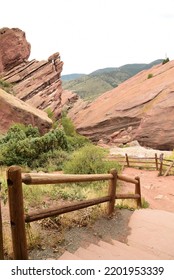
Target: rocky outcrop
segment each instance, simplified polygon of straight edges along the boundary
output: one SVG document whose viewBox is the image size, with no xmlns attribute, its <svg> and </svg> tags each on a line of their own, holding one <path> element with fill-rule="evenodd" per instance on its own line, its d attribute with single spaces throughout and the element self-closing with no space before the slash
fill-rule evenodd
<svg viewBox="0 0 174 280">
<path fill-rule="evenodd" d="M 63 66 L 63 62 L 61 60 L 59 52 L 57 52 L 48 57 L 48 59 L 43 61 L 31 60 L 32 61 L 27 60 L 28 56 L 29 56 L 28 52 L 23 55 L 19 55 L 21 46 L 21 54 L 26 48 L 23 46 L 25 41 L 27 47 L 26 39 L 22 41 L 22 38 L 25 39 L 24 33 L 18 29 L 8 29 L 4 28 L 6 29 L 1 29 L 1 36 L 7 36 L 8 34 L 12 34 L 18 38 L 17 42 L 15 41 L 18 49 L 10 48 L 6 43 L 6 53 L 8 54 L 12 52 L 13 56 L 9 56 L 8 63 L 4 64 L 4 60 L 0 59 L 0 64 L 3 63 L 4 72 L 0 74 L 4 80 L 9 83 L 13 84 L 13 91 L 16 97 L 37 108 L 42 110 L 46 110 L 49 108 L 55 115 L 57 119 L 60 117 L 62 110 L 66 110 L 68 112 L 77 104 L 79 110 L 79 104 L 83 109 L 86 103 L 81 100 L 78 95 L 70 91 L 64 90 L 62 89 L 61 74 Z M 15 53 L 19 59 L 18 58 L 18 64 L 13 57 Z M 21 33 L 21 37 L 17 36 Z M 14 35 L 15 31 L 17 34 Z M 29 46 L 28 49 L 29 52 Z"/>
<path fill-rule="evenodd" d="M 30 52 L 30 45 L 27 41 L 25 37 L 25 33 L 21 30 L 17 28 L 11 28 L 13 29 L 7 28 L 4 28 L 0 29 L 0 73 L 12 69 L 13 67 L 18 65 L 24 61 L 29 58 Z"/>
<path fill-rule="evenodd" d="M 52 121 L 48 118 L 47 114 L 29 105 L 10 94 L 7 93 L 1 89 L 0 90 L 0 133 L 2 133 L 6 132 L 13 123 L 22 123 L 26 125 L 31 124 L 38 127 L 39 131 L 43 134 L 48 131 L 51 127 L 52 125 Z"/>
<path fill-rule="evenodd" d="M 160 64 L 148 70 L 145 70 L 121 84 L 116 88 L 102 95 L 84 109 L 75 114 L 70 114 L 77 128 L 78 132 L 88 137 L 97 142 L 102 138 L 106 143 L 125 144 L 133 140 L 137 140 L 141 145 L 159 149 L 165 149 L 169 150 L 174 148 L 174 78 L 174 60 L 163 65 Z"/>
</svg>

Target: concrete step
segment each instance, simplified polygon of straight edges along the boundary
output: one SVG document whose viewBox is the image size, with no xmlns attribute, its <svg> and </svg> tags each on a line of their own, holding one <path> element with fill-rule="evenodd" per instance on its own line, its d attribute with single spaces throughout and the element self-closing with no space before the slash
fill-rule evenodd
<svg viewBox="0 0 174 280">
<path fill-rule="evenodd" d="M 131 229 L 131 233 L 128 237 L 128 244 L 135 247 L 149 252 L 155 255 L 160 259 L 174 259 L 174 213 L 169 212 L 161 210 L 142 209 L 134 212 L 129 222 L 129 226 Z"/>
<path fill-rule="evenodd" d="M 80 248 L 74 253 L 74 257 L 71 253 L 66 252 L 62 255 L 60 259 L 64 259 L 99 260 L 154 260 L 165 260 L 174 259 L 174 213 L 172 213 L 160 210 L 143 209 L 139 210 L 136 210 L 130 218 L 129 225 L 131 232 L 127 239 L 128 239 L 128 245 L 115 240 L 111 240 L 112 244 L 103 241 L 99 241 L 98 245 L 91 244 L 86 248 Z"/>
<path fill-rule="evenodd" d="M 155 259 L 154 260 L 158 259 L 158 257 L 145 251 L 138 249 L 115 240 L 112 240 L 112 244 L 103 241 L 99 241 L 98 245 L 92 244 L 91 244 L 86 248 L 81 248 L 83 247 L 78 248 L 74 254 L 72 254 L 66 251 L 59 259 L 62 260 L 68 259 L 71 260 L 75 259 L 77 260 L 81 259 L 82 260 L 151 260 Z"/>
<path fill-rule="evenodd" d="M 112 240 L 113 245 L 102 241 L 99 242 L 99 246 L 106 248 L 110 250 L 113 250 L 113 254 L 115 255 L 116 251 L 120 258 L 120 259 L 131 260 L 154 260 L 159 259 L 155 255 L 142 250 L 136 248 L 115 240 Z"/>
<path fill-rule="evenodd" d="M 102 259 L 100 255 L 96 254 L 96 253 L 89 250 L 87 249 L 89 248 L 84 248 L 80 247 L 74 254 L 78 257 L 83 260 L 98 260 Z"/>
<path fill-rule="evenodd" d="M 90 244 L 87 249 L 89 252 L 96 255 L 96 258 L 94 259 L 99 260 L 113 260 L 116 256 L 115 257 L 112 251 L 105 248 L 103 248 L 99 246 L 94 244 Z"/>
<path fill-rule="evenodd" d="M 80 260 L 80 258 L 79 258 L 74 254 L 71 253 L 67 251 L 65 251 L 61 257 L 60 256 L 59 260 Z"/>
</svg>

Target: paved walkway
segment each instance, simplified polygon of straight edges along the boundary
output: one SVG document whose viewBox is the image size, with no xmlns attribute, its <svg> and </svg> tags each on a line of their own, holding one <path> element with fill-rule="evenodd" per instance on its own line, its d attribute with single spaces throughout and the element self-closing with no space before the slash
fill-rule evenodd
<svg viewBox="0 0 174 280">
<path fill-rule="evenodd" d="M 161 259 L 174 259 L 174 213 L 169 212 L 161 210 L 140 209 L 142 210 L 136 210 L 130 219 L 129 225 L 131 229 L 131 233 L 128 237 L 128 244 L 137 248 L 145 250 L 156 255 Z"/>
<path fill-rule="evenodd" d="M 131 232 L 128 238 L 128 244 L 125 244 L 112 239 L 110 243 L 108 243 L 101 241 L 97 244 L 92 244 L 85 248 L 80 247 L 74 254 L 68 253 L 70 252 L 65 252 L 59 259 L 66 260 L 64 259 L 89 260 L 117 260 L 121 259 L 128 260 L 151 260 L 156 259 L 163 260 L 174 260 L 174 213 L 169 212 L 161 210 L 142 209 L 140 210 L 136 210 L 131 217 L 129 223 L 129 227 L 131 228 Z"/>
</svg>

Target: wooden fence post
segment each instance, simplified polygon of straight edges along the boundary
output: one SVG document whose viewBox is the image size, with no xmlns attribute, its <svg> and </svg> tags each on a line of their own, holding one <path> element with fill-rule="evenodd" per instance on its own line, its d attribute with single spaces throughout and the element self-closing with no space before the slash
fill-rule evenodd
<svg viewBox="0 0 174 280">
<path fill-rule="evenodd" d="M 23 200 L 22 183 L 21 172 L 21 168 L 17 166 L 12 166 L 7 170 L 8 194 L 9 199 L 10 217 L 11 227 L 12 237 L 13 249 L 14 259 L 17 260 L 28 260 L 27 245 L 25 227 L 24 213 Z"/>
<path fill-rule="evenodd" d="M 125 154 L 126 157 L 127 167 L 131 166 L 129 164 L 129 159 L 127 154 Z"/>
<path fill-rule="evenodd" d="M 158 170 L 158 157 L 156 152 L 155 154 L 155 158 L 156 170 Z"/>
<path fill-rule="evenodd" d="M 0 183 L 0 260 L 3 260 L 4 258 L 3 243 L 3 233 L 2 220 L 1 205 L 1 180 Z"/>
<path fill-rule="evenodd" d="M 108 203 L 108 214 L 109 216 L 112 215 L 113 211 L 114 213 L 115 202 L 116 196 L 116 192 L 117 176 L 117 171 L 116 169 L 112 169 L 110 172 L 113 176 L 113 177 L 109 182 L 109 189 L 108 194 L 110 197 L 110 201 Z"/>
<path fill-rule="evenodd" d="M 162 175 L 163 163 L 163 154 L 164 153 L 160 154 L 159 158 L 160 164 L 160 166 L 158 176 L 161 176 Z"/>
<path fill-rule="evenodd" d="M 139 194 L 140 197 L 137 199 L 137 207 L 142 207 L 141 194 L 141 193 L 140 179 L 138 176 L 134 178 L 139 182 L 136 184 L 135 185 L 135 194 Z"/>
</svg>

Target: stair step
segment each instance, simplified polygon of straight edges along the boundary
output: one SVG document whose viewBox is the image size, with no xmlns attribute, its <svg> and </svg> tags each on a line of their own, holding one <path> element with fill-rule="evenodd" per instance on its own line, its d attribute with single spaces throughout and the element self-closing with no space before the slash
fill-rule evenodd
<svg viewBox="0 0 174 280">
<path fill-rule="evenodd" d="M 66 251 L 59 259 L 92 260 L 159 260 L 163 260 L 174 259 L 174 217 L 174 213 L 167 212 L 160 210 L 142 209 L 140 210 L 136 210 L 132 216 L 129 223 L 129 227 L 131 228 L 131 234 L 127 237 L 128 241 L 128 245 L 123 243 L 115 240 L 111 240 L 112 244 L 103 241 L 99 241 L 98 245 L 91 244 L 85 249 L 81 247 L 76 251 L 74 255 Z"/>
<path fill-rule="evenodd" d="M 93 252 L 97 254 L 97 259 L 105 260 L 109 260 L 120 259 L 121 255 L 121 253 L 119 252 L 113 252 L 113 250 L 109 250 L 105 248 L 103 248 L 94 244 L 90 244 L 88 248 L 88 250 Z"/>
<path fill-rule="evenodd" d="M 100 256 L 99 256 L 94 252 L 91 251 L 86 248 L 87 249 L 80 247 L 75 253 L 76 256 L 84 260 L 96 260 L 101 259 Z"/>
<path fill-rule="evenodd" d="M 118 250 L 118 248 L 122 250 L 122 252 L 128 261 L 129 260 L 133 259 L 138 260 L 154 260 L 158 259 L 158 257 L 150 252 L 147 252 L 149 251 L 139 249 L 133 246 L 129 246 L 129 245 L 123 243 L 116 240 L 112 240 L 112 242 Z"/>
<path fill-rule="evenodd" d="M 137 248 L 148 251 L 148 252 L 156 255 L 160 259 L 174 259 L 174 233 L 173 235 L 174 229 L 174 213 L 172 213 L 160 210 L 151 210 L 146 209 L 146 211 L 142 210 L 135 211 L 134 215 L 131 218 L 129 225 L 132 228 L 131 233 L 128 237 L 128 244 Z"/>
<path fill-rule="evenodd" d="M 59 260 L 79 260 L 81 259 L 77 257 L 79 256 L 75 256 L 77 255 L 71 253 L 67 251 L 66 250 L 60 258 L 59 256 Z"/>
</svg>

